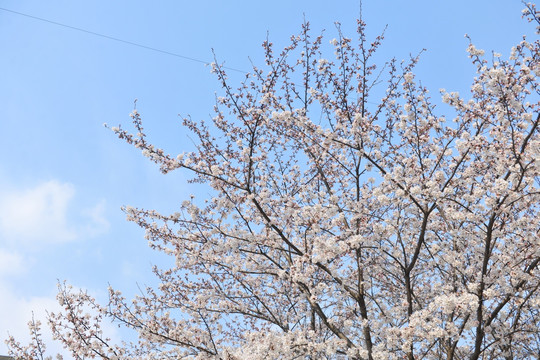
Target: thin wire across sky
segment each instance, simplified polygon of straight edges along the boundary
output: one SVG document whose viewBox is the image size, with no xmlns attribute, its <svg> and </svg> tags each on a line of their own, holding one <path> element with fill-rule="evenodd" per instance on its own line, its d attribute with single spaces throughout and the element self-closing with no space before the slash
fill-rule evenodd
<svg viewBox="0 0 540 360">
<path fill-rule="evenodd" d="M 122 39 L 81 28 L 61 23 L 43 18 L 12 10 L 0 7 L 0 10 L 11 13 L 26 17 L 31 19 L 40 21 L 81 32 L 111 40 L 123 43 L 141 48 L 187 60 L 200 63 L 206 65 L 210 65 L 210 62 L 195 58 L 163 50 Z M 245 74 L 248 72 L 230 67 L 222 66 L 222 68 L 241 73 Z"/>
</svg>

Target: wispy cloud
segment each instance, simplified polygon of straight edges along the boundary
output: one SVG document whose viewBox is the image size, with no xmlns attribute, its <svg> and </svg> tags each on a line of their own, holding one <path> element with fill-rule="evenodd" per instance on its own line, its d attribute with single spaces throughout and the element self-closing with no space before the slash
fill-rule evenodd
<svg viewBox="0 0 540 360">
<path fill-rule="evenodd" d="M 109 225 L 104 215 L 105 205 L 103 200 L 88 208 L 77 208 L 74 203 L 75 192 L 75 186 L 69 183 L 62 183 L 55 180 L 51 180 L 26 189 L 12 189 L 8 192 L 0 193 L 0 234 L 3 243 L 16 244 L 57 244 L 103 233 L 108 229 Z"/>
<path fill-rule="evenodd" d="M 62 184 L 56 181 L 49 181 L 29 189 L 24 189 L 2 194 L 3 199 L 0 205 L 0 231 L 8 241 L 27 242 L 38 241 L 48 243 L 55 243 L 73 240 L 77 237 L 75 230 L 67 223 L 67 214 L 68 206 L 75 193 L 74 185 L 68 184 Z"/>
<path fill-rule="evenodd" d="M 109 222 L 105 216 L 106 205 L 106 201 L 103 199 L 90 208 L 86 208 L 81 211 L 82 216 L 87 220 L 84 226 L 84 230 L 86 235 L 91 237 L 100 235 L 108 230 L 110 226 Z"/>
<path fill-rule="evenodd" d="M 27 323 L 32 318 L 32 314 L 45 325 L 46 311 L 57 311 L 61 309 L 54 296 L 54 289 L 49 289 L 46 294 L 28 292 L 28 285 L 46 279 L 39 277 L 40 267 L 47 266 L 49 273 L 54 273 L 55 259 L 43 259 L 39 249 L 71 246 L 69 242 L 80 241 L 83 247 L 85 240 L 104 234 L 109 228 L 109 223 L 105 215 L 106 209 L 106 201 L 98 199 L 90 203 L 80 200 L 85 196 L 78 196 L 76 185 L 55 180 L 50 180 L 27 187 L 16 186 L 12 184 L 1 184 L 0 193 L 0 355 L 7 351 L 3 343 L 8 331 L 23 343 L 29 341 Z M 51 345 L 50 350 L 61 351 L 61 345 L 52 341 L 49 331 L 44 328 L 43 335 L 47 343 Z M 64 277 L 58 273 L 59 278 Z"/>
<path fill-rule="evenodd" d="M 23 257 L 19 253 L 13 252 L 8 251 L 0 248 L 0 279 L 5 276 L 23 273 L 27 268 L 24 263 Z"/>
</svg>

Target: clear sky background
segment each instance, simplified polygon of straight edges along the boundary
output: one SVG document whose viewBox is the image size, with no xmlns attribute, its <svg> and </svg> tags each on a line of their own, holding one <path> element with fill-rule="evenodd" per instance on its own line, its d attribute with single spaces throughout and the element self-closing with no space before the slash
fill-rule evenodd
<svg viewBox="0 0 540 360">
<path fill-rule="evenodd" d="M 187 132 L 181 125 L 179 114 L 207 120 L 211 115 L 216 92 L 221 95 L 217 80 L 203 64 L 111 40 L 0 10 L 0 339 L 6 339 L 8 331 L 22 339 L 27 339 L 26 323 L 34 310 L 37 318 L 43 318 L 45 309 L 55 309 L 56 282 L 64 280 L 91 293 L 104 301 L 108 284 L 129 294 L 136 293 L 136 284 L 152 284 L 151 264 L 168 262 L 147 248 L 142 229 L 126 221 L 120 207 L 124 205 L 171 211 L 192 193 L 205 197 L 205 188 L 187 184 L 189 175 L 178 171 L 164 176 L 136 150 L 115 137 L 102 123 L 128 125 L 135 98 L 151 141 L 175 154 L 192 148 Z M 354 37 L 355 20 L 359 12 L 359 1 L 215 1 L 50 0 L 46 1 L 0 0 L 0 7 L 200 60 L 211 62 L 213 48 L 219 61 L 230 67 L 250 71 L 250 57 L 255 64 L 262 64 L 262 42 L 268 34 L 278 50 L 286 44 L 289 36 L 298 32 L 305 15 L 316 35 L 325 28 L 326 43 L 336 35 L 334 21 L 341 21 L 344 34 Z M 517 0 L 455 0 L 449 1 L 417 0 L 363 0 L 363 13 L 371 38 L 381 32 L 387 23 L 386 39 L 379 54 L 381 59 L 405 59 L 425 48 L 416 75 L 437 99 L 439 88 L 466 93 L 475 71 L 465 53 L 468 43 L 463 34 L 468 33 L 478 48 L 500 52 L 505 58 L 524 33 L 534 37 L 534 27 L 521 19 L 522 3 Z M 8 351 L 0 342 L 0 355 Z"/>
</svg>

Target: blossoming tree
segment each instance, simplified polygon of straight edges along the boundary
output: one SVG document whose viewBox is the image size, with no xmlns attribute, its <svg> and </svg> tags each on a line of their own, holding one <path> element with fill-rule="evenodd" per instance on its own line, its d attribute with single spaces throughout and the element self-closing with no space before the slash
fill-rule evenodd
<svg viewBox="0 0 540 360">
<path fill-rule="evenodd" d="M 467 51 L 477 72 L 467 99 L 456 93 L 443 93 L 443 101 L 451 107 L 453 120 L 437 114 L 427 90 L 416 81 L 412 71 L 418 58 L 400 64 L 392 59 L 381 71 L 371 60 L 383 37 L 367 42 L 362 21 L 358 21 L 358 42 L 341 35 L 331 41 L 335 54 L 325 58 L 322 36 L 312 38 L 307 23 L 282 52 L 275 53 L 270 42 L 265 42 L 266 66 L 255 69 L 238 88 L 232 87 L 222 66 L 213 67 L 225 93 L 218 99 L 212 124 L 185 119 L 183 124 L 198 137 L 197 151 L 173 156 L 147 142 L 138 111 L 131 113 L 136 132 L 114 127 L 112 131 L 156 162 L 164 173 L 178 169 L 194 173 L 194 180 L 209 185 L 214 193 L 203 205 L 186 200 L 176 214 L 161 214 L 156 211 L 125 207 L 128 218 L 144 228 L 151 247 L 175 258 L 175 267 L 154 270 L 161 284 L 130 301 L 111 288 L 109 304 L 101 306 L 88 294 L 61 285 L 58 299 L 65 311 L 50 314 L 49 323 L 56 338 L 78 359 L 520 359 L 540 358 L 540 164 L 539 109 L 540 42 L 523 39 L 505 61 L 496 53 L 489 62 L 471 43 Z M 113 344 L 100 327 L 107 318 L 138 332 L 138 343 Z M 34 342 L 26 347 L 9 338 L 12 355 L 24 359 L 43 358 L 44 345 L 39 336 L 39 323 L 33 321 Z M 533 5 L 528 5 L 525 16 L 540 22 Z"/>
</svg>

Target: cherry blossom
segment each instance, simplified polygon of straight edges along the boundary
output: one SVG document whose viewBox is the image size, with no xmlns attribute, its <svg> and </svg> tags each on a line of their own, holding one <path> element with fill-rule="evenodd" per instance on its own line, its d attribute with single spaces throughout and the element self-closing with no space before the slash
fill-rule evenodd
<svg viewBox="0 0 540 360">
<path fill-rule="evenodd" d="M 364 23 L 360 19 L 355 41 L 340 32 L 330 41 L 312 35 L 307 22 L 286 48 L 277 54 L 269 41 L 264 42 L 265 66 L 253 70 L 238 87 L 231 85 L 224 68 L 215 62 L 211 67 L 223 88 L 210 123 L 186 118 L 183 123 L 197 138 L 197 151 L 173 155 L 147 142 L 140 112 L 132 111 L 133 130 L 113 126 L 112 131 L 158 165 L 162 172 L 185 171 L 210 188 L 213 196 L 202 202 L 187 199 L 174 214 L 125 206 L 126 218 L 144 228 L 150 247 L 173 257 L 174 267 L 153 270 L 161 284 L 130 301 L 118 290 L 109 288 L 109 303 L 102 307 L 89 295 L 61 285 L 58 299 L 65 311 L 48 316 L 52 332 L 76 358 L 143 359 L 536 359 L 540 351 L 540 165 L 539 40 L 523 40 L 513 48 L 507 61 L 499 54 L 490 58 L 471 43 L 466 50 L 477 73 L 467 95 L 441 90 L 442 99 L 452 117 L 443 115 L 413 72 L 419 57 L 401 63 L 393 59 L 383 65 L 374 63 L 373 56 L 384 36 L 367 41 Z M 138 343 L 112 344 L 99 326 L 107 318 L 138 333 Z M 13 355 L 22 359 L 41 359 L 40 324 L 32 323 L 34 342 L 26 348 L 12 339 L 7 340 Z M 540 23 L 535 7 L 528 4 L 523 16 Z"/>
</svg>

